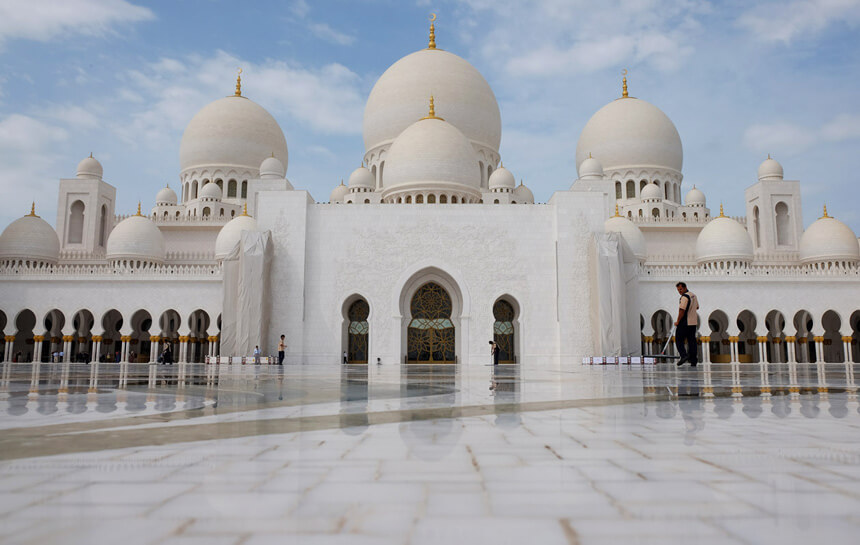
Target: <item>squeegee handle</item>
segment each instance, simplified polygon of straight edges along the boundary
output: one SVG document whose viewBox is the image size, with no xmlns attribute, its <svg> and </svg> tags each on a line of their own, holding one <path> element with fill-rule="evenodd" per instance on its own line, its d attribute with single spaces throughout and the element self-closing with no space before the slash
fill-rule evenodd
<svg viewBox="0 0 860 545">
<path fill-rule="evenodd" d="M 673 326 L 672 332 L 671 333 L 667 339 L 667 340 L 661 352 L 661 354 L 665 354 L 668 346 L 671 341 L 672 337 L 674 337 L 676 332 L 677 326 Z"/>
</svg>

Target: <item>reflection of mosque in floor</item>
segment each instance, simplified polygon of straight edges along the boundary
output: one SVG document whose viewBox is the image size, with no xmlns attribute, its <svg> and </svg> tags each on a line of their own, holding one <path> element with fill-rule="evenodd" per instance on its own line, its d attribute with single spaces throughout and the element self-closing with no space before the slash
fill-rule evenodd
<svg viewBox="0 0 860 545">
<path fill-rule="evenodd" d="M 234 95 L 216 100 L 191 117 L 180 144 L 179 192 L 167 186 L 156 192 L 154 205 L 129 216 L 116 211 L 117 188 L 105 181 L 102 164 L 91 155 L 79 163 L 76 176 L 59 181 L 57 218 L 54 227 L 33 211 L 7 226 L 0 239 L 0 328 L 3 332 L 3 360 L 49 360 L 55 352 L 72 362 L 82 353 L 92 360 L 153 362 L 166 344 L 181 362 L 199 362 L 212 355 L 250 354 L 256 344 L 271 353 L 280 334 L 287 334 L 288 363 L 334 363 L 346 351 L 350 361 L 487 363 L 487 339 L 500 342 L 503 361 L 552 367 L 586 354 L 635 354 L 653 350 L 669 336 L 674 315 L 674 282 L 683 278 L 699 296 L 701 357 L 716 362 L 834 362 L 859 359 L 860 245 L 852 229 L 826 213 L 803 229 L 800 182 L 785 179 L 782 165 L 768 156 L 743 196 L 746 212 L 741 218 L 712 213 L 704 194 L 694 183 L 683 197 L 682 141 L 672 121 L 658 107 L 630 95 L 624 78 L 621 96 L 610 101 L 587 122 L 576 144 L 576 181 L 541 181 L 556 190 L 547 203 L 535 204 L 531 190 L 501 163 L 501 114 L 491 88 L 476 69 L 455 54 L 436 48 L 432 36 L 430 45 L 397 61 L 379 78 L 366 102 L 363 131 L 365 150 L 360 166 L 322 203 L 287 179 L 288 154 L 285 136 L 272 115 L 243 94 L 238 80 Z"/>
</svg>

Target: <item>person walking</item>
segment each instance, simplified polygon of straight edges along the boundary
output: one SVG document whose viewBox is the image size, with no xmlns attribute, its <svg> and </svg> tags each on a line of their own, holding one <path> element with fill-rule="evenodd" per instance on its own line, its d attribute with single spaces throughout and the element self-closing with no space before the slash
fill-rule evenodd
<svg viewBox="0 0 860 545">
<path fill-rule="evenodd" d="M 678 281 L 676 288 L 680 296 L 678 317 L 674 324 L 676 326 L 675 341 L 679 356 L 678 367 L 688 362 L 693 367 L 697 366 L 697 351 L 696 338 L 698 302 L 696 295 L 688 290 L 686 283 Z"/>
<path fill-rule="evenodd" d="M 173 364 L 173 359 L 172 355 L 171 346 L 169 342 L 165 343 L 163 352 L 162 353 L 162 364 Z"/>
<path fill-rule="evenodd" d="M 254 358 L 254 362 L 255 366 L 260 364 L 260 359 L 261 353 L 260 349 L 258 345 L 256 345 L 253 354 Z"/>
<path fill-rule="evenodd" d="M 348 362 L 348 356 L 346 351 L 344 351 L 343 354 L 343 364 L 347 364 Z"/>
<path fill-rule="evenodd" d="M 493 361 L 493 365 L 495 366 L 499 364 L 500 348 L 497 343 L 493 341 L 489 341 L 491 349 L 491 353 Z"/>
<path fill-rule="evenodd" d="M 285 354 L 286 346 L 285 339 L 285 335 L 282 334 L 280 337 L 280 340 L 278 344 L 278 365 L 283 365 Z"/>
</svg>

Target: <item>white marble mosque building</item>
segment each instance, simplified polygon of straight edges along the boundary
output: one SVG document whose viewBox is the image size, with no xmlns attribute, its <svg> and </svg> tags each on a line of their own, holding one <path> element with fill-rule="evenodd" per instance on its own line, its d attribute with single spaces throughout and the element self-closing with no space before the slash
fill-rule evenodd
<svg viewBox="0 0 860 545">
<path fill-rule="evenodd" d="M 502 166 L 500 110 L 491 88 L 475 67 L 453 53 L 436 48 L 432 27 L 429 47 L 403 57 L 384 72 L 367 99 L 363 127 L 365 154 L 359 167 L 322 202 L 287 179 L 288 149 L 281 127 L 264 108 L 241 94 L 240 79 L 233 96 L 217 99 L 197 113 L 186 127 L 181 143 L 178 187 L 153 187 L 155 206 L 128 216 L 115 210 L 116 190 L 93 155 L 80 161 L 74 177 L 60 179 L 56 226 L 37 215 L 38 207 L 5 228 L 0 239 L 0 329 L 3 333 L 3 361 L 49 361 L 57 351 L 66 360 L 154 362 L 167 342 L 179 362 L 202 362 L 208 356 L 249 355 L 256 344 L 271 355 L 280 334 L 287 335 L 287 363 L 336 363 L 345 351 L 350 361 L 395 364 L 417 361 L 487 364 L 489 339 L 500 341 L 503 360 L 529 366 L 578 366 L 582 355 L 639 354 L 655 350 L 670 334 L 678 300 L 674 282 L 685 280 L 700 299 L 700 356 L 714 362 L 783 362 L 860 361 L 860 244 L 849 226 L 826 214 L 803 230 L 800 182 L 785 179 L 782 166 L 771 157 L 763 161 L 745 193 L 746 217 L 727 217 L 694 186 L 684 189 L 682 142 L 674 124 L 658 107 L 628 95 L 626 77 L 621 94 L 590 117 L 576 145 L 577 180 L 554 182 L 557 189 L 547 203 L 536 203 L 528 186 L 515 182 L 516 165 Z"/>
</svg>

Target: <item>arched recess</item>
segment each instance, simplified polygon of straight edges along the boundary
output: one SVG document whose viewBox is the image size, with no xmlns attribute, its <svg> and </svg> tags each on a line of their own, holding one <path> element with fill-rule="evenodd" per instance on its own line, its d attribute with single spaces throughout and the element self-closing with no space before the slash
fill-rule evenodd
<svg viewBox="0 0 860 545">
<path fill-rule="evenodd" d="M 493 328 L 493 338 L 500 349 L 499 363 L 516 363 L 520 362 L 519 353 L 521 345 L 521 328 L 519 323 L 520 309 L 516 300 L 509 295 L 504 295 L 495 301 L 492 309 L 494 321 Z"/>
<path fill-rule="evenodd" d="M 104 333 L 102 336 L 101 352 L 99 361 L 114 362 L 119 361 L 121 345 L 121 331 L 124 321 L 120 312 L 114 308 L 106 312 L 103 316 L 101 322 Z"/>
<path fill-rule="evenodd" d="M 231 179 L 228 183 L 227 198 L 235 198 L 237 195 L 237 182 L 235 179 Z"/>
<path fill-rule="evenodd" d="M 85 204 L 80 200 L 76 200 L 70 207 L 68 230 L 67 243 L 74 244 L 82 243 L 84 224 L 84 216 Z"/>
<path fill-rule="evenodd" d="M 635 198 L 636 194 L 635 189 L 635 182 L 632 180 L 628 180 L 626 184 L 626 198 L 629 199 Z"/>
<path fill-rule="evenodd" d="M 615 186 L 615 191 L 616 199 L 620 200 L 621 199 L 623 198 L 622 191 L 622 185 L 620 181 L 616 181 Z"/>
<path fill-rule="evenodd" d="M 757 363 L 759 360 L 759 354 L 756 331 L 757 323 L 755 315 L 749 310 L 742 310 L 738 316 L 736 322 L 739 331 L 738 356 L 739 363 Z"/>
<path fill-rule="evenodd" d="M 709 345 L 710 355 L 710 360 L 715 363 L 727 363 L 731 361 L 731 355 L 728 337 L 728 326 L 729 322 L 727 314 L 721 310 L 715 310 L 710 315 L 708 319 L 708 324 L 710 331 L 710 341 Z"/>
<path fill-rule="evenodd" d="M 411 274 L 406 281 L 397 283 L 402 286 L 397 304 L 401 315 L 401 347 L 400 352 L 402 361 L 408 361 L 409 331 L 412 325 L 413 344 L 422 338 L 421 328 L 434 328 L 430 341 L 453 342 L 453 347 L 447 356 L 453 355 L 455 363 L 461 361 L 462 349 L 468 341 L 468 333 L 462 326 L 462 317 L 468 316 L 470 306 L 463 283 L 456 280 L 459 276 L 436 266 L 425 266 Z M 436 286 L 423 291 L 421 297 L 426 298 L 424 302 L 415 301 L 415 296 L 421 288 L 429 284 Z M 440 362 L 438 349 L 434 354 L 434 362 Z M 454 329 L 444 333 L 438 329 Z M 418 315 L 413 316 L 413 311 L 417 311 Z"/>
<path fill-rule="evenodd" d="M 140 309 L 135 312 L 131 318 L 132 331 L 129 352 L 129 363 L 135 363 L 140 362 L 144 363 L 149 361 L 151 346 L 150 338 L 153 320 L 151 314 L 146 310 Z M 132 357 L 132 352 L 134 352 L 134 357 Z"/>
<path fill-rule="evenodd" d="M 181 318 L 178 312 L 173 309 L 168 309 L 161 313 L 158 324 L 161 341 L 158 351 L 163 352 L 165 344 L 169 343 L 173 361 L 177 361 L 178 355 L 179 329 L 181 325 Z"/>
<path fill-rule="evenodd" d="M 370 341 L 369 328 L 371 309 L 367 299 L 359 294 L 354 294 L 346 298 L 342 306 L 342 315 L 341 342 L 342 352 L 347 353 L 347 363 L 354 364 L 367 364 L 370 357 Z"/>
<path fill-rule="evenodd" d="M 99 216 L 99 246 L 105 247 L 106 243 L 107 235 L 107 205 L 102 205 Z"/>
<path fill-rule="evenodd" d="M 790 218 L 787 204 L 781 201 L 775 205 L 775 215 L 776 231 L 777 245 L 792 245 L 790 223 Z"/>
<path fill-rule="evenodd" d="M 753 211 L 753 224 L 755 248 L 759 248 L 761 246 L 760 223 L 760 214 L 758 206 L 754 206 Z"/>
<path fill-rule="evenodd" d="M 48 344 L 48 361 L 52 361 L 61 362 L 60 351 L 65 358 L 63 336 L 63 331 L 66 321 L 64 314 L 58 309 L 53 309 L 47 313 L 43 319 L 43 325 L 45 333 L 45 342 L 43 342 L 43 355 L 44 353 L 44 346 Z M 52 356 L 56 351 L 57 357 L 52 359 Z"/>
<path fill-rule="evenodd" d="M 11 355 L 11 362 L 33 361 L 30 359 L 26 359 L 28 352 L 28 346 L 32 357 L 32 349 L 34 330 L 36 327 L 36 317 L 33 311 L 29 309 L 24 309 L 18 313 L 15 319 L 15 326 L 14 339 Z"/>
<path fill-rule="evenodd" d="M 197 309 L 190 314 L 188 321 L 189 336 L 192 340 L 189 343 L 190 347 L 187 359 L 190 363 L 200 363 L 205 360 L 205 356 L 208 350 L 208 331 L 210 323 L 210 318 L 207 312 L 201 309 Z M 265 352 L 266 347 L 260 347 Z"/>
<path fill-rule="evenodd" d="M 796 361 L 800 363 L 816 363 L 816 357 L 812 330 L 814 323 L 811 313 L 806 310 L 799 310 L 794 317 L 793 322 L 796 332 L 795 336 L 796 340 L 795 348 L 796 352 Z"/>
<path fill-rule="evenodd" d="M 74 336 L 75 338 L 72 347 L 73 361 L 81 363 L 87 363 L 91 360 L 92 338 L 92 329 L 95 324 L 95 319 L 91 311 L 85 309 L 81 309 L 73 315 L 72 325 L 75 331 Z"/>
<path fill-rule="evenodd" d="M 851 345 L 852 361 L 856 363 L 860 361 L 860 310 L 856 310 L 851 315 L 849 322 L 851 330 L 850 329 L 851 337 Z"/>
<path fill-rule="evenodd" d="M 652 316 L 651 321 L 651 325 L 654 332 L 654 343 L 660 350 L 665 345 L 671 334 L 673 328 L 674 320 L 671 314 L 665 310 L 657 310 Z M 674 354 L 675 348 L 673 343 L 669 343 L 667 350 L 669 354 Z"/>
<path fill-rule="evenodd" d="M 843 351 L 843 345 L 841 337 L 842 320 L 838 313 L 832 310 L 827 310 L 822 317 L 822 326 L 824 330 L 823 339 L 823 350 L 824 362 L 831 363 L 840 363 L 845 361 Z"/>
<path fill-rule="evenodd" d="M 786 322 L 783 313 L 777 310 L 772 310 L 766 315 L 765 322 L 765 327 L 767 331 L 767 361 L 773 363 L 783 363 L 787 361 L 787 355 L 785 352 L 784 333 Z"/>
</svg>

